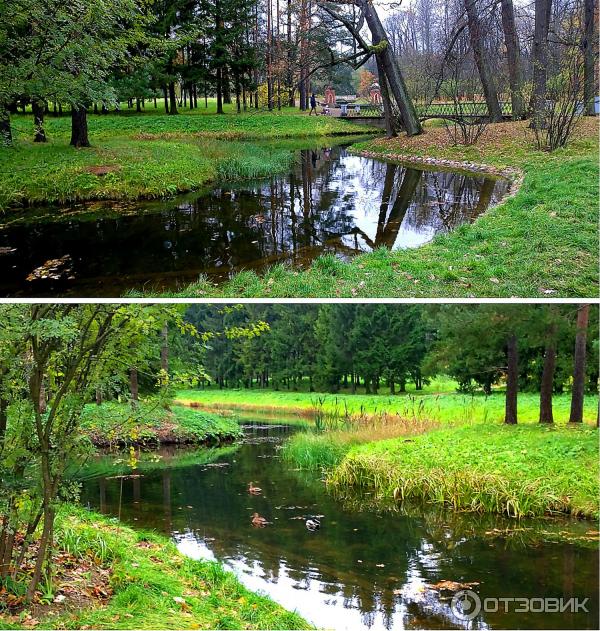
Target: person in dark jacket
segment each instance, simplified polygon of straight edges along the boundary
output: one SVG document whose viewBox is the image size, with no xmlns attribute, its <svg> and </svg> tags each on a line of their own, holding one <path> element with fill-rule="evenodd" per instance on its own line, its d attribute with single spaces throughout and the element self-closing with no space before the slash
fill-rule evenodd
<svg viewBox="0 0 600 631">
<path fill-rule="evenodd" d="M 313 92 L 310 98 L 310 108 L 309 117 L 314 112 L 315 115 L 319 115 L 317 113 L 316 107 L 317 105 L 316 96 Z"/>
</svg>

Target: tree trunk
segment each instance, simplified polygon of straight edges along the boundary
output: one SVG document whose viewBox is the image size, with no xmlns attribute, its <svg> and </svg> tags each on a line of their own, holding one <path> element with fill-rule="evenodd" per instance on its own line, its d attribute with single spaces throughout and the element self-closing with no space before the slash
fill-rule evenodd
<svg viewBox="0 0 600 631">
<path fill-rule="evenodd" d="M 484 36 L 482 26 L 480 21 L 476 4 L 477 0 L 464 0 L 464 4 L 467 15 L 470 39 L 473 54 L 478 71 L 484 94 L 490 119 L 493 122 L 498 122 L 502 120 L 502 113 L 498 98 L 497 88 L 485 53 Z"/>
<path fill-rule="evenodd" d="M 222 78 L 223 100 L 224 104 L 232 104 L 230 81 L 229 80 L 229 70 L 227 66 L 228 65 L 224 65 L 222 71 Z"/>
<path fill-rule="evenodd" d="M 553 324 L 549 327 L 544 357 L 543 369 L 540 392 L 540 412 L 539 423 L 553 423 L 553 414 L 552 401 L 556 360 L 556 325 Z"/>
<path fill-rule="evenodd" d="M 507 59 L 511 96 L 512 116 L 513 120 L 520 120 L 524 115 L 524 105 L 522 87 L 522 76 L 519 45 L 518 35 L 515 21 L 514 8 L 512 0 L 501 0 L 501 6 L 502 20 L 505 43 L 507 51 Z"/>
<path fill-rule="evenodd" d="M 532 95 L 533 103 L 533 119 L 532 123 L 535 128 L 541 129 L 544 124 L 544 118 L 546 90 L 548 55 L 548 33 L 551 10 L 551 0 L 535 0 L 535 16 L 534 35 L 532 52 L 533 62 L 533 91 Z"/>
<path fill-rule="evenodd" d="M 90 145 L 88 137 L 87 116 L 87 109 L 83 106 L 71 106 L 71 136 L 70 145 L 77 147 L 89 147 Z"/>
<path fill-rule="evenodd" d="M 133 403 L 138 401 L 139 388 L 138 383 L 138 372 L 136 367 L 130 367 L 130 390 L 131 396 Z"/>
<path fill-rule="evenodd" d="M 169 357 L 168 334 L 168 325 L 166 322 L 163 326 L 161 333 L 162 342 L 160 354 L 161 360 L 161 369 L 168 373 L 169 367 Z"/>
<path fill-rule="evenodd" d="M 0 106 L 0 146 L 8 146 L 12 145 L 12 133 L 10 121 L 10 116 L 9 111 Z"/>
<path fill-rule="evenodd" d="M 36 562 L 31 580 L 28 586 L 26 597 L 26 602 L 31 602 L 34 596 L 42 575 L 43 566 L 46 561 L 47 552 L 51 543 L 54 519 L 54 510 L 52 506 L 52 499 L 49 497 L 44 497 L 44 516 L 42 534 L 40 538 Z M 44 489 L 45 496 L 48 496 L 48 490 Z"/>
<path fill-rule="evenodd" d="M 4 397 L 0 396 L 0 454 L 3 447 L 5 434 L 6 432 L 8 420 L 8 401 Z"/>
<path fill-rule="evenodd" d="M 376 61 L 378 73 L 378 78 L 380 86 L 383 104 L 384 118 L 387 138 L 391 138 L 397 135 L 394 128 L 394 124 L 392 106 L 385 74 L 383 70 L 383 65 L 378 55 L 376 57 Z"/>
<path fill-rule="evenodd" d="M 577 314 L 577 329 L 574 356 L 573 380 L 570 417 L 568 422 L 575 423 L 581 423 L 583 420 L 583 407 L 585 383 L 586 349 L 587 328 L 588 324 L 590 304 L 579 306 Z"/>
<path fill-rule="evenodd" d="M 167 86 L 163 84 L 163 94 L 165 109 L 165 113 L 169 115 L 169 108 L 168 93 Z"/>
<path fill-rule="evenodd" d="M 219 66 L 216 71 L 216 84 L 217 106 L 217 114 L 223 114 L 223 103 L 222 80 L 222 70 Z"/>
<path fill-rule="evenodd" d="M 584 102 L 586 115 L 595 116 L 596 79 L 595 64 L 595 44 L 598 36 L 594 37 L 594 22 L 595 4 L 596 0 L 584 0 L 584 32 L 582 44 L 584 59 Z"/>
<path fill-rule="evenodd" d="M 515 334 L 511 334 L 507 341 L 507 369 L 505 419 L 505 424 L 517 424 L 517 406 L 518 384 L 518 349 L 517 338 Z"/>
<path fill-rule="evenodd" d="M 44 102 L 38 99 L 34 99 L 32 102 L 32 108 L 34 120 L 34 142 L 38 142 L 42 143 L 47 142 L 47 140 L 44 128 Z"/>
<path fill-rule="evenodd" d="M 169 115 L 177 115 L 178 113 L 177 106 L 177 102 L 175 88 L 175 82 L 171 81 L 168 86 L 169 90 Z"/>
<path fill-rule="evenodd" d="M 377 54 L 381 61 L 383 70 L 388 81 L 389 87 L 399 107 L 403 126 L 408 136 L 420 134 L 423 130 L 412 101 L 409 95 L 402 75 L 382 24 L 376 11 L 370 0 L 360 0 L 360 5 L 371 33 L 373 44 L 383 48 Z"/>
</svg>

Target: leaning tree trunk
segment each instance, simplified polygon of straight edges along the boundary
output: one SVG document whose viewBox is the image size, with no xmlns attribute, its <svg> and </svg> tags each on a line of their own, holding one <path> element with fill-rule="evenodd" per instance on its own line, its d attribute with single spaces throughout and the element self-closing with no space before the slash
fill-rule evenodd
<svg viewBox="0 0 600 631">
<path fill-rule="evenodd" d="M 408 93 L 405 82 L 382 24 L 371 0 L 360 0 L 360 6 L 370 31 L 373 44 L 377 55 L 381 62 L 382 68 L 387 78 L 390 90 L 399 107 L 403 125 L 408 136 L 420 134 L 423 130 L 412 101 Z"/>
<path fill-rule="evenodd" d="M 522 76 L 519 45 L 518 35 L 515 21 L 514 8 L 512 0 L 501 0 L 501 6 L 502 20 L 507 56 L 510 89 L 511 93 L 511 98 L 512 116 L 513 120 L 520 120 L 524 115 L 524 104 L 522 86 Z"/>
<path fill-rule="evenodd" d="M 71 105 L 71 120 L 72 124 L 71 129 L 71 136 L 70 145 L 77 147 L 89 147 L 90 145 L 88 137 L 87 116 L 87 109 L 83 106 L 79 106 Z"/>
<path fill-rule="evenodd" d="M 583 407 L 585 383 L 586 347 L 587 330 L 590 306 L 589 305 L 582 305 L 578 308 L 577 319 L 577 329 L 574 356 L 573 383 L 572 390 L 571 406 L 569 422 L 576 423 L 581 423 L 583 420 Z"/>
<path fill-rule="evenodd" d="M 516 334 L 511 334 L 507 341 L 507 375 L 506 392 L 505 415 L 505 424 L 517 424 L 517 407 L 518 385 L 518 346 Z"/>
<path fill-rule="evenodd" d="M 597 42 L 597 37 L 594 32 L 594 17 L 596 0 L 584 0 L 584 34 L 582 44 L 584 59 L 584 102 L 586 115 L 595 116 L 596 77 L 595 66 L 595 42 Z"/>
<path fill-rule="evenodd" d="M 382 63 L 378 56 L 376 56 L 377 69 L 383 104 L 384 118 L 387 138 L 391 138 L 397 135 L 394 126 L 392 106 L 386 77 L 384 72 Z"/>
<path fill-rule="evenodd" d="M 554 383 L 554 378 L 556 362 L 556 325 L 552 324 L 548 329 L 546 346 L 545 350 L 540 392 L 540 412 L 539 423 L 553 423 L 553 414 L 552 399 Z"/>
<path fill-rule="evenodd" d="M 464 4 L 467 16 L 471 46 L 473 50 L 473 54 L 478 71 L 490 119 L 493 122 L 498 122 L 502 120 L 502 113 L 498 98 L 497 88 L 485 53 L 484 36 L 482 26 L 480 21 L 476 4 L 477 0 L 464 0 Z"/>
<path fill-rule="evenodd" d="M 535 17 L 534 34 L 532 54 L 533 58 L 533 91 L 532 95 L 533 105 L 533 126 L 538 129 L 544 128 L 544 117 L 546 92 L 548 54 L 548 33 L 551 11 L 551 4 L 552 0 L 535 0 Z"/>
<path fill-rule="evenodd" d="M 34 120 L 34 142 L 46 142 L 47 140 L 44 128 L 44 111 L 45 107 L 43 101 L 36 99 L 32 100 L 32 108 Z"/>
</svg>

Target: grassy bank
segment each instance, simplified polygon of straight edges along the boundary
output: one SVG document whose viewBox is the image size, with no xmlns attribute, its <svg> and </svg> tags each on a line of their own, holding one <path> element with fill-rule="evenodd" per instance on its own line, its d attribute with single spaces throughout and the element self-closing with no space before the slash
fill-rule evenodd
<svg viewBox="0 0 600 631">
<path fill-rule="evenodd" d="M 85 200 L 125 200 L 171 196 L 176 193 L 198 189 L 209 182 L 267 176 L 288 169 L 293 159 L 292 146 L 270 146 L 263 141 L 293 139 L 307 139 L 339 134 L 365 134 L 365 128 L 327 117 L 309 117 L 292 111 L 272 112 L 254 111 L 238 115 L 232 112 L 216 116 L 212 102 L 208 110 L 182 110 L 179 116 L 168 116 L 149 107 L 144 114 L 124 111 L 120 114 L 89 115 L 89 124 L 91 148 L 76 149 L 69 146 L 70 132 L 70 117 L 46 118 L 47 143 L 32 143 L 33 124 L 31 115 L 19 115 L 11 117 L 16 142 L 12 148 L 0 148 L 0 211 L 9 207 L 48 202 L 62 203 Z"/>
<path fill-rule="evenodd" d="M 453 390 L 454 384 L 447 380 L 436 380 L 419 392 L 410 389 L 406 394 L 389 395 L 383 387 L 379 395 L 352 394 L 345 392 L 337 394 L 265 390 L 261 389 L 247 390 L 183 390 L 176 393 L 175 402 L 185 405 L 196 405 L 203 409 L 217 411 L 221 410 L 278 412 L 309 417 L 313 414 L 315 404 L 320 401 L 324 410 L 343 412 L 346 408 L 353 413 L 363 412 L 374 415 L 379 413 L 398 414 L 404 417 L 432 419 L 441 423 L 474 422 L 484 421 L 499 422 L 503 419 L 505 400 L 503 391 L 498 391 L 487 397 L 480 393 L 472 395 L 458 393 Z M 539 394 L 528 392 L 519 393 L 519 404 L 518 409 L 520 422 L 537 422 L 539 413 Z M 566 423 L 569 417 L 570 405 L 570 394 L 565 393 L 552 398 L 556 423 Z M 585 397 L 584 416 L 588 423 L 595 423 L 597 411 L 597 397 L 589 395 Z"/>
<path fill-rule="evenodd" d="M 101 405 L 90 404 L 85 407 L 83 418 L 84 427 L 94 445 L 101 447 L 116 445 L 122 446 L 127 445 L 190 444 L 215 445 L 233 440 L 241 435 L 241 431 L 235 419 L 179 406 L 167 410 L 159 401 L 140 401 L 135 410 L 129 404 L 114 402 L 106 402 Z"/>
<path fill-rule="evenodd" d="M 484 214 L 472 225 L 464 225 L 447 235 L 438 236 L 429 244 L 415 250 L 389 251 L 384 248 L 358 257 L 348 264 L 330 255 L 322 256 L 305 272 L 277 265 L 261 278 L 253 272 L 242 272 L 220 288 L 202 280 L 171 296 L 274 297 L 512 297 L 596 297 L 598 290 L 598 241 L 597 218 L 598 178 L 598 122 L 594 119 L 584 119 L 571 145 L 551 154 L 537 150 L 526 121 L 490 125 L 476 147 L 452 146 L 444 128 L 429 126 L 423 135 L 414 138 L 378 139 L 358 144 L 355 149 L 390 159 L 400 156 L 426 156 L 520 170 L 525 176 L 517 194 Z"/>
<path fill-rule="evenodd" d="M 298 629 L 311 627 L 306 621 L 266 598 L 244 588 L 233 574 L 227 572 L 217 563 L 191 560 L 180 554 L 173 543 L 164 537 L 131 529 L 112 519 L 76 508 L 66 508 L 57 519 L 55 556 L 60 557 L 55 584 L 45 586 L 30 609 L 20 611 L 18 606 L 8 610 L 0 608 L 0 627 L 7 629 L 34 628 L 59 629 Z"/>
<path fill-rule="evenodd" d="M 560 513 L 591 518 L 598 518 L 599 489 L 598 484 L 598 431 L 589 427 L 545 427 L 530 425 L 512 427 L 500 425 L 478 425 L 436 430 L 413 438 L 374 442 L 351 448 L 331 474 L 328 482 L 337 487 L 357 487 L 369 490 L 381 497 L 394 497 L 400 500 L 414 500 L 451 507 L 456 510 L 503 513 L 516 517 Z"/>
</svg>

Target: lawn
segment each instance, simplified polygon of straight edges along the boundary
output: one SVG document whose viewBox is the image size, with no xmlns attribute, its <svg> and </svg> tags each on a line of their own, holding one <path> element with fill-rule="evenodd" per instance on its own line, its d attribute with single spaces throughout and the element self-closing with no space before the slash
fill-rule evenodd
<svg viewBox="0 0 600 631">
<path fill-rule="evenodd" d="M 369 490 L 382 497 L 393 497 L 399 500 L 413 500 L 447 506 L 455 510 L 502 513 L 515 517 L 560 513 L 597 519 L 600 496 L 598 479 L 598 431 L 588 426 L 572 427 L 548 427 L 533 425 L 508 426 L 490 423 L 431 431 L 408 439 L 398 438 L 351 447 L 331 473 L 328 483 L 342 487 L 359 487 Z"/>
<path fill-rule="evenodd" d="M 410 390 L 404 394 L 388 395 L 383 387 L 380 395 L 350 394 L 344 392 L 337 394 L 266 390 L 260 389 L 221 390 L 215 389 L 178 391 L 174 402 L 186 405 L 194 404 L 206 410 L 225 410 L 275 412 L 310 416 L 318 402 L 322 401 L 324 409 L 344 412 L 347 405 L 349 412 L 375 414 L 381 412 L 409 417 L 427 418 L 443 423 L 470 422 L 499 422 L 503 420 L 505 400 L 503 391 L 497 391 L 487 397 L 481 393 L 465 394 L 455 392 L 451 380 L 435 380 L 421 392 Z M 538 421 L 539 409 L 539 393 L 523 392 L 519 394 L 519 421 L 533 423 Z M 570 394 L 554 395 L 553 402 L 554 416 L 557 423 L 567 423 L 570 409 Z M 587 423 L 595 424 L 597 412 L 597 397 L 589 394 L 585 399 L 584 416 Z"/>
<path fill-rule="evenodd" d="M 186 444 L 218 445 L 223 442 L 229 442 L 242 435 L 237 420 L 206 412 L 178 406 L 167 410 L 160 401 L 151 399 L 146 401 L 140 401 L 135 410 L 129 404 L 112 401 L 105 402 L 101 405 L 89 404 L 84 407 L 82 425 L 95 446 L 126 445 Z"/>
<path fill-rule="evenodd" d="M 15 140 L 13 148 L 0 148 L 0 210 L 48 202 L 62 203 L 86 200 L 120 200 L 146 198 L 159 198 L 197 189 L 210 182 L 267 176 L 287 169 L 293 160 L 293 146 L 284 143 L 275 146 L 264 141 L 304 140 L 342 134 L 363 134 L 369 129 L 326 117 L 309 117 L 294 110 L 278 112 L 252 111 L 238 115 L 230 108 L 227 114 L 216 115 L 212 101 L 209 109 L 183 110 L 179 116 L 169 116 L 151 107 L 141 114 L 125 110 L 120 114 L 90 115 L 88 123 L 92 147 L 77 149 L 69 146 L 71 117 L 46 117 L 47 143 L 32 143 L 33 123 L 31 115 L 21 114 L 11 117 Z"/>
<path fill-rule="evenodd" d="M 469 163 L 485 164 L 500 170 L 510 169 L 523 173 L 523 181 L 517 193 L 483 215 L 472 224 L 462 226 L 448 235 L 437 236 L 431 243 L 417 249 L 390 251 L 382 249 L 357 257 L 348 264 L 329 254 L 317 259 L 309 269 L 301 271 L 278 265 L 262 276 L 250 271 L 241 272 L 226 284 L 217 287 L 203 279 L 179 292 L 165 295 L 176 297 L 347 297 L 351 298 L 384 297 L 596 297 L 598 292 L 598 124 L 596 119 L 584 119 L 571 145 L 551 154 L 537 150 L 526 121 L 490 125 L 476 147 L 452 146 L 444 127 L 431 123 L 421 137 L 389 139 L 380 138 L 355 145 L 353 150 L 392 159 L 426 156 Z"/>
<path fill-rule="evenodd" d="M 4 629 L 39 628 L 51 629 L 302 629 L 311 627 L 301 617 L 284 609 L 268 598 L 254 593 L 243 587 L 233 574 L 225 571 L 219 563 L 193 560 L 183 556 L 168 538 L 149 532 L 135 531 L 114 519 L 69 506 L 62 509 L 56 524 L 54 553 L 57 558 L 57 587 L 44 589 L 40 595 L 41 603 L 36 603 L 32 609 L 12 612 L 0 609 L 0 627 Z"/>
</svg>

